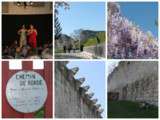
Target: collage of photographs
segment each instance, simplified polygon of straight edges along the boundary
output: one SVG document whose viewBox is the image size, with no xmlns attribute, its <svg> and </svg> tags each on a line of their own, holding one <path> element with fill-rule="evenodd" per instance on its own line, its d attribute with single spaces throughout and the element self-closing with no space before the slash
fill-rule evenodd
<svg viewBox="0 0 160 120">
<path fill-rule="evenodd" d="M 123 1 L 101 0 L 97 1 L 93 0 L 80 1 L 76 0 L 34 1 L 28 1 L 1 1 L 1 37 L 1 102 L 1 110 L 2 118 L 46 118 L 50 119 L 59 118 L 64 119 L 77 118 L 99 118 L 103 119 L 112 118 L 159 118 L 158 89 L 159 69 L 159 26 L 159 1 L 146 1 L 142 0 L 136 1 Z"/>
</svg>

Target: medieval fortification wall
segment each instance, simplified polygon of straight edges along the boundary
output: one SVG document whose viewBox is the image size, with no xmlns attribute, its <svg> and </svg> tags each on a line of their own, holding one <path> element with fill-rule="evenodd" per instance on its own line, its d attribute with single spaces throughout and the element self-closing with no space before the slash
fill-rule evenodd
<svg viewBox="0 0 160 120">
<path fill-rule="evenodd" d="M 108 92 L 119 93 L 119 100 L 123 100 L 140 101 L 144 101 L 151 104 L 156 105 L 158 105 L 158 62 L 152 61 L 138 61 L 132 62 L 134 61 L 130 61 L 126 62 L 120 62 L 119 64 L 108 77 Z"/>
<path fill-rule="evenodd" d="M 66 66 L 67 62 L 56 62 L 55 65 L 55 117 L 58 118 L 101 118 L 101 115 L 102 109 L 100 109 L 100 106 L 96 104 L 97 100 L 92 98 L 93 95 L 87 93 L 88 88 L 89 90 L 88 86 L 84 87 L 81 87 L 81 85 L 84 81 L 84 78 L 76 79 L 75 80 L 74 76 L 78 70 L 78 68 L 68 69 Z"/>
</svg>

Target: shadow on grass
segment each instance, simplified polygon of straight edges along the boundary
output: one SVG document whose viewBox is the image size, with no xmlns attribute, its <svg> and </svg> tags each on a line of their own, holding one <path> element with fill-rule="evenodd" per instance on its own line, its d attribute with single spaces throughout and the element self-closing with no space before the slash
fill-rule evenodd
<svg viewBox="0 0 160 120">
<path fill-rule="evenodd" d="M 145 109 L 141 108 L 140 107 L 139 103 L 135 102 L 127 101 L 108 101 L 108 117 L 111 118 L 158 118 L 158 107 L 154 106 L 150 106 L 150 107 Z"/>
</svg>

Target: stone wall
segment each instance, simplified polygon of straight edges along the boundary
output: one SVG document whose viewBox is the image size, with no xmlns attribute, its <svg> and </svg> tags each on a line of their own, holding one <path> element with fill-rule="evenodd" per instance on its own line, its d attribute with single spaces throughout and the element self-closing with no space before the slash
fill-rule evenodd
<svg viewBox="0 0 160 120">
<path fill-rule="evenodd" d="M 111 92 L 118 92 L 119 94 L 119 100 L 123 100 L 140 101 L 144 101 L 151 104 L 156 105 L 158 105 L 158 62 L 152 61 L 148 62 L 148 61 L 139 61 L 135 62 L 120 62 L 119 64 L 109 76 L 108 79 L 108 91 Z"/>
<path fill-rule="evenodd" d="M 55 117 L 58 118 L 99 118 L 101 117 L 101 113 L 99 107 L 97 106 L 96 105 L 93 100 L 92 101 L 86 93 L 87 90 L 79 86 L 83 83 L 74 78 L 74 72 L 66 67 L 66 63 L 68 62 L 55 62 Z"/>
<path fill-rule="evenodd" d="M 101 57 L 105 57 L 105 42 L 104 44 L 96 45 L 98 46 L 92 46 L 86 47 L 85 46 L 84 51 L 91 53 L 95 56 Z"/>
</svg>

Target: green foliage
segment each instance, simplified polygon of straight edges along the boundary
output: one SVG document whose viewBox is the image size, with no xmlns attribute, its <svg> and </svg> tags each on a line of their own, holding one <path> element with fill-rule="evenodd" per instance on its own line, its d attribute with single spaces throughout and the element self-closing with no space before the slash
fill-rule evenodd
<svg viewBox="0 0 160 120">
<path fill-rule="evenodd" d="M 98 32 L 96 36 L 96 37 L 93 37 L 83 41 L 81 44 L 83 44 L 85 46 L 92 46 L 98 44 L 97 42 L 97 38 L 100 40 L 100 44 L 105 42 L 105 32 Z"/>
<path fill-rule="evenodd" d="M 101 32 L 97 33 L 98 38 L 102 41 L 100 42 L 103 43 L 105 42 L 105 32 Z"/>
<path fill-rule="evenodd" d="M 41 109 L 36 112 L 34 116 L 36 117 L 34 118 L 44 118 L 44 108 L 42 107 Z"/>
<path fill-rule="evenodd" d="M 56 20 L 54 20 L 55 22 L 54 26 L 55 30 L 55 38 L 56 40 L 60 38 L 62 29 L 59 21 L 58 17 L 53 18 Z"/>
<path fill-rule="evenodd" d="M 145 109 L 140 108 L 140 107 L 139 103 L 135 102 L 127 101 L 109 101 L 108 104 L 108 117 L 111 118 L 158 118 L 158 107 L 154 106 L 150 106 L 148 109 L 146 108 L 147 109 L 143 108 Z"/>
<path fill-rule="evenodd" d="M 69 9 L 69 4 L 65 2 L 55 2 L 54 8 L 55 6 L 55 11 L 53 12 L 55 12 L 54 16 L 54 20 L 55 24 L 54 24 L 55 38 L 56 40 L 60 38 L 62 29 L 61 26 L 61 24 L 58 17 L 59 12 L 58 8 L 60 7 L 64 7 L 64 9 Z"/>
<path fill-rule="evenodd" d="M 55 53 L 63 53 L 63 51 L 64 53 L 63 48 L 55 48 Z"/>
</svg>

